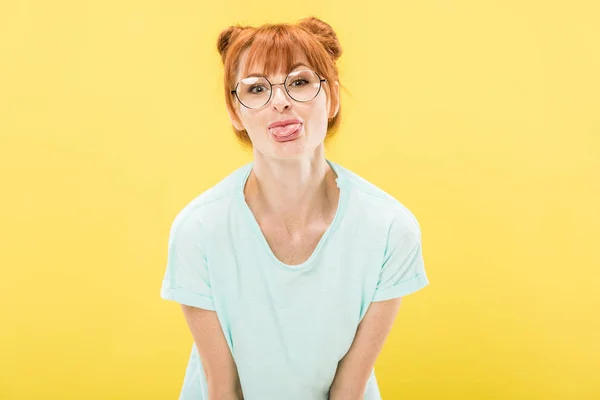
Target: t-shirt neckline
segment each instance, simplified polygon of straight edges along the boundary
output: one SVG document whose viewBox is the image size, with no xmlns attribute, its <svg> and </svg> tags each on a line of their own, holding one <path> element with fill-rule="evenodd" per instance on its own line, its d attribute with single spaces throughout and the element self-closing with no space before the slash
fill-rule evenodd
<svg viewBox="0 0 600 400">
<path fill-rule="evenodd" d="M 347 188 L 345 184 L 345 177 L 341 168 L 335 163 L 326 158 L 326 161 L 337 175 L 335 182 L 340 190 L 336 212 L 332 221 L 322 236 L 309 258 L 300 264 L 292 265 L 283 262 L 277 258 L 271 249 L 254 215 L 246 202 L 244 192 L 244 188 L 254 165 L 253 161 L 247 164 L 241 175 L 241 178 L 237 187 L 237 197 L 240 204 L 247 223 L 251 225 L 254 236 L 261 244 L 263 250 L 273 262 L 281 267 L 292 270 L 305 269 L 311 265 L 315 259 L 319 257 L 323 247 L 326 242 L 333 233 L 338 225 L 345 211 L 346 200 L 347 196 Z"/>
</svg>

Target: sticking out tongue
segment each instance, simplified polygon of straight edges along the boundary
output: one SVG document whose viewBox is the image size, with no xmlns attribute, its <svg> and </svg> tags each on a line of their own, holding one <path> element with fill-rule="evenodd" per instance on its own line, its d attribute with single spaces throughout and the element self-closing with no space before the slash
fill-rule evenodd
<svg viewBox="0 0 600 400">
<path fill-rule="evenodd" d="M 297 123 L 295 124 L 290 124 L 283 126 L 274 127 L 269 129 L 269 130 L 273 135 L 283 137 L 283 136 L 287 136 L 289 135 L 299 128 L 301 124 Z"/>
</svg>

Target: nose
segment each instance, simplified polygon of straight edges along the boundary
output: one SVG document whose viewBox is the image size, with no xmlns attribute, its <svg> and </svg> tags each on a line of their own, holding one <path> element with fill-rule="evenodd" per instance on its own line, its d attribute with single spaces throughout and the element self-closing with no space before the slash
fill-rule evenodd
<svg viewBox="0 0 600 400">
<path fill-rule="evenodd" d="M 278 85 L 273 85 L 272 89 L 273 91 L 272 96 L 272 100 L 271 98 L 273 108 L 280 112 L 289 109 L 291 106 L 291 100 L 288 96 L 287 93 L 283 87 L 280 86 L 283 84 L 276 84 Z"/>
</svg>

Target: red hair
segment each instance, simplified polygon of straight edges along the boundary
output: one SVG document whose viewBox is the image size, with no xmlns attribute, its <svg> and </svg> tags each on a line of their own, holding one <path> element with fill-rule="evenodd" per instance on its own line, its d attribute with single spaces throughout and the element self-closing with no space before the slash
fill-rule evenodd
<svg viewBox="0 0 600 400">
<path fill-rule="evenodd" d="M 224 89 L 227 108 L 233 115 L 238 116 L 234 99 L 235 95 L 230 92 L 234 89 L 238 69 L 242 67 L 241 75 L 245 76 L 251 66 L 262 67 L 262 74 L 276 73 L 282 71 L 289 71 L 296 61 L 295 57 L 298 51 L 303 53 L 316 73 L 327 80 L 324 84 L 323 88 L 331 102 L 331 113 L 335 112 L 337 104 L 336 99 L 331 97 L 334 82 L 339 81 L 336 60 L 341 56 L 342 50 L 336 34 L 330 25 L 314 17 L 310 17 L 300 21 L 296 24 L 265 24 L 259 27 L 241 26 L 231 26 L 220 33 L 216 44 L 224 66 Z M 329 118 L 327 130 L 326 141 L 336 133 L 340 120 L 340 111 L 335 116 Z M 251 146 L 250 138 L 245 130 L 238 131 L 234 126 L 233 131 L 242 144 Z M 238 66 L 240 55 L 248 48 L 247 62 L 245 66 Z"/>
</svg>

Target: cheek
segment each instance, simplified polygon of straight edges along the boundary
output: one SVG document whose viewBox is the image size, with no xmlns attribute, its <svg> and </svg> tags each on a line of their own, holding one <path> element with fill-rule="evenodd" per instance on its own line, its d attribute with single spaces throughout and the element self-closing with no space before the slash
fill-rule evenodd
<svg viewBox="0 0 600 400">
<path fill-rule="evenodd" d="M 321 140 L 326 135 L 327 131 L 328 119 L 327 110 L 324 104 L 319 104 L 319 106 L 312 109 L 310 115 L 307 115 L 309 122 L 307 127 L 310 135 L 314 140 Z"/>
<path fill-rule="evenodd" d="M 245 127 L 249 130 L 255 130 L 256 126 L 260 124 L 260 120 L 258 116 L 251 110 L 245 109 L 245 108 L 240 110 L 241 121 Z"/>
<path fill-rule="evenodd" d="M 315 122 L 316 122 L 320 125 L 324 123 L 327 124 L 328 117 L 327 104 L 327 100 L 323 95 L 323 98 L 319 99 L 319 101 L 315 108 L 315 110 L 313 114 L 314 116 Z"/>
<path fill-rule="evenodd" d="M 320 101 L 323 114 L 325 117 L 325 119 L 328 119 L 328 106 L 330 106 L 329 101 L 329 95 L 324 92 L 323 92 L 319 95 L 322 95 L 322 97 L 321 101 Z"/>
</svg>

